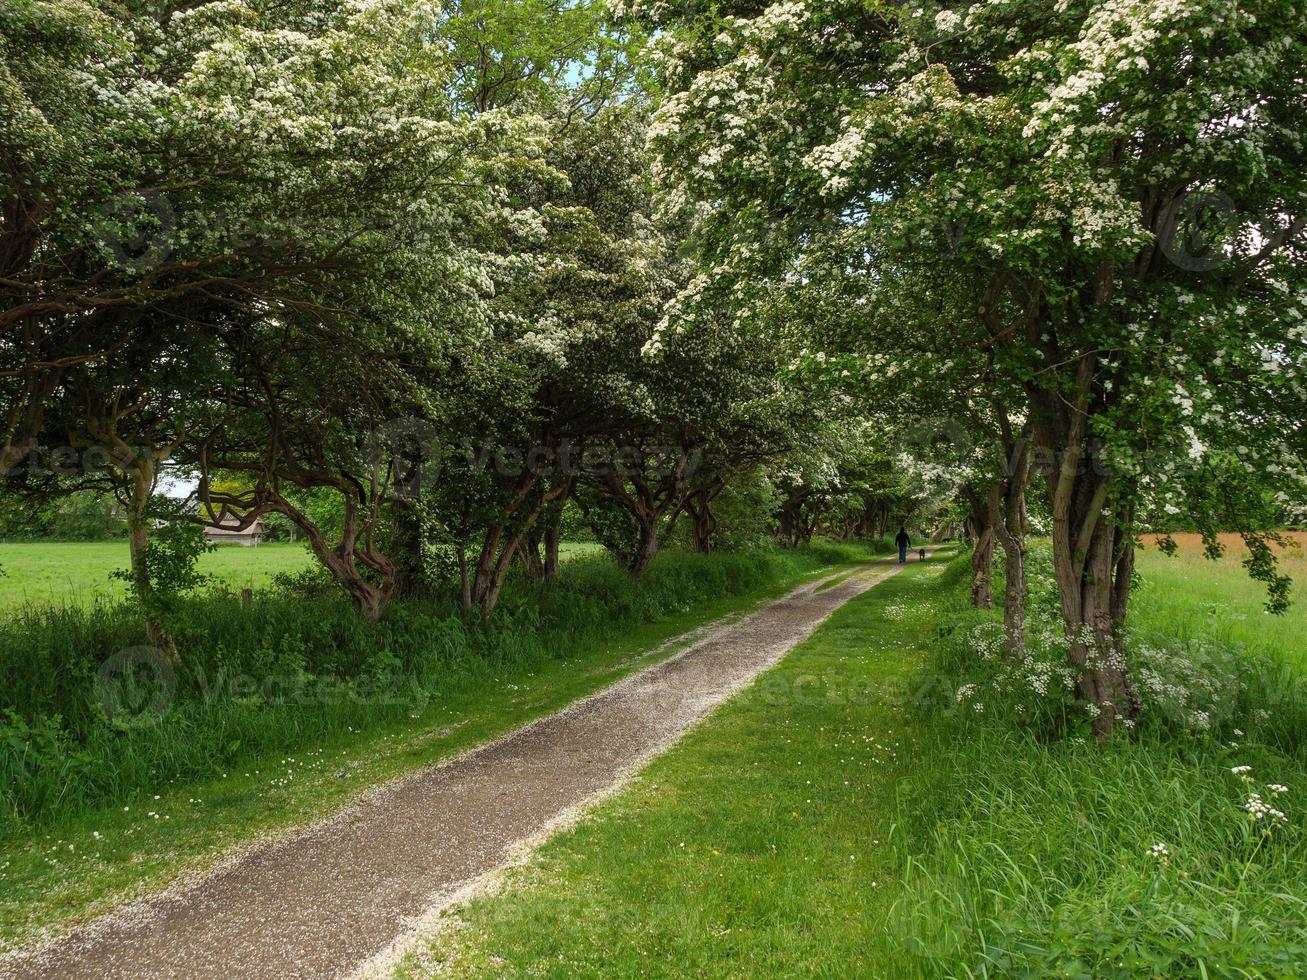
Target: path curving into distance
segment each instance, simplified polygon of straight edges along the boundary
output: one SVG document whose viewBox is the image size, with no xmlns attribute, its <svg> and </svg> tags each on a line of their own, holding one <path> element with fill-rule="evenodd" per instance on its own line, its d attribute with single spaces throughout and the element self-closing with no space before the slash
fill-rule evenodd
<svg viewBox="0 0 1307 980">
<path fill-rule="evenodd" d="M 686 650 L 483 747 L 378 788 L 330 820 L 248 852 L 215 871 L 138 902 L 37 949 L 17 953 L 0 962 L 0 976 L 19 978 L 320 978 L 344 976 L 383 965 L 418 933 L 420 923 L 512 857 L 515 850 L 608 790 L 791 650 L 841 605 L 898 571 L 897 565 L 883 559 L 842 580 L 836 575 L 804 586 L 738 620 L 716 626 Z"/>
</svg>

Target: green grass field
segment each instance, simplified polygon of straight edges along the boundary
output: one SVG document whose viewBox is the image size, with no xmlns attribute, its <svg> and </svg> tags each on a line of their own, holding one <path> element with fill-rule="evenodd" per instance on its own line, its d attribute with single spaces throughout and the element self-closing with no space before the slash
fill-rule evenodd
<svg viewBox="0 0 1307 980">
<path fill-rule="evenodd" d="M 1296 796 L 1307 792 L 1307 762 L 1255 744 L 1141 740 L 1099 749 L 1077 738 L 1048 743 L 962 710 L 922 711 L 917 698 L 939 625 L 966 605 L 963 568 L 917 564 L 843 608 L 805 643 L 578 825 L 547 843 L 526 866 L 508 872 L 502 889 L 463 908 L 400 966 L 398 976 L 922 976 L 967 977 L 1300 976 L 1307 957 L 1307 838 Z M 1180 566 L 1189 588 L 1171 588 L 1149 557 L 1137 614 L 1146 623 L 1203 625 L 1208 594 L 1224 591 L 1234 624 L 1256 619 L 1259 593 L 1234 589 L 1220 566 Z M 1242 808 L 1244 790 L 1230 767 L 1251 764 L 1257 781 L 1289 784 L 1289 823 L 1264 836 Z M 1285 628 L 1298 655 L 1304 641 Z"/>
<path fill-rule="evenodd" d="M 1219 561 L 1204 559 L 1196 542 L 1187 536 L 1180 536 L 1180 553 L 1171 558 L 1148 546 L 1138 553 L 1137 565 L 1143 580 L 1129 623 L 1136 628 L 1178 637 L 1209 636 L 1227 642 L 1273 653 L 1307 672 L 1307 563 L 1300 545 L 1280 556 L 1282 570 L 1293 578 L 1290 609 L 1283 615 L 1269 615 L 1262 608 L 1266 598 L 1265 586 L 1251 579 L 1240 564 L 1241 550 L 1234 547 Z"/>
<path fill-rule="evenodd" d="M 98 598 L 116 598 L 125 595 L 126 584 L 110 577 L 113 571 L 128 566 L 126 541 L 71 542 L 0 543 L 0 611 L 13 610 L 25 604 L 91 604 Z M 276 574 L 309 568 L 314 560 L 303 544 L 272 543 L 251 547 L 221 545 L 200 557 L 199 567 L 215 584 L 234 589 L 249 587 L 259 591 L 269 585 Z M 563 543 L 562 559 L 595 552 L 601 546 L 591 543 Z"/>
<path fill-rule="evenodd" d="M 97 599 L 122 597 L 127 584 L 110 577 L 113 570 L 126 568 L 129 560 L 126 541 L 58 543 L 54 542 L 0 543 L 0 609 L 10 610 L 26 604 L 90 604 Z M 198 567 L 216 583 L 233 588 L 251 587 L 257 590 L 266 587 L 277 573 L 297 571 L 308 566 L 312 558 L 302 544 L 271 543 L 252 547 L 224 545 L 202 556 Z"/>
</svg>

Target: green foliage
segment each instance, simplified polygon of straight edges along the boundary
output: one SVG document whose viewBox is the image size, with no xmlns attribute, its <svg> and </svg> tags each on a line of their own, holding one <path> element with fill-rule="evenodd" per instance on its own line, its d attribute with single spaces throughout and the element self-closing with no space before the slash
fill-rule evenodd
<svg viewBox="0 0 1307 980">
<path fill-rule="evenodd" d="M 712 513 L 719 523 L 713 535 L 714 546 L 725 549 L 756 547 L 773 539 L 777 524 L 775 515 L 779 502 L 779 493 L 773 483 L 757 473 L 730 482 L 712 503 Z"/>
<path fill-rule="evenodd" d="M 208 543 L 202 527 L 186 519 L 182 506 L 176 501 L 158 496 L 152 500 L 147 519 L 153 522 L 146 545 L 134 560 L 132 568 L 115 571 L 112 576 L 129 583 L 134 587 L 133 598 L 143 606 L 147 617 L 166 623 L 178 613 L 183 599 L 205 583 L 207 577 L 198 570 L 199 557 L 217 547 Z"/>
<path fill-rule="evenodd" d="M 619 505 L 612 496 L 602 492 L 590 491 L 578 495 L 576 502 L 584 517 L 584 523 L 591 537 L 615 557 L 617 561 L 625 567 L 629 566 L 639 554 L 640 544 L 640 528 L 628 510 Z"/>
<path fill-rule="evenodd" d="M 83 491 L 50 501 L 38 503 L 6 494 L 0 498 L 0 541 L 101 541 L 125 538 L 127 530 L 123 509 L 111 495 L 93 491 Z"/>
</svg>

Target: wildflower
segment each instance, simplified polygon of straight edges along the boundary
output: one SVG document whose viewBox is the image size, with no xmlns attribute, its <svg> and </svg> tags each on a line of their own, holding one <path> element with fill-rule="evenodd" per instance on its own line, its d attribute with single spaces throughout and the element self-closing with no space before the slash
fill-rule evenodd
<svg viewBox="0 0 1307 980">
<path fill-rule="evenodd" d="M 1287 793 L 1289 789 L 1285 786 L 1280 784 L 1268 784 L 1267 788 L 1272 794 L 1279 795 Z"/>
<path fill-rule="evenodd" d="M 1236 775 L 1242 775 L 1251 772 L 1251 766 L 1245 765 L 1231 767 L 1230 772 Z"/>
<path fill-rule="evenodd" d="M 1155 859 L 1162 861 L 1169 859 L 1170 855 L 1169 849 L 1164 843 L 1158 842 L 1152 845 L 1149 850 L 1149 854 Z"/>
<path fill-rule="evenodd" d="M 1282 811 L 1265 803 L 1257 793 L 1250 793 L 1244 807 L 1256 823 L 1264 821 L 1269 824 L 1282 823 L 1287 823 L 1287 817 Z"/>
</svg>

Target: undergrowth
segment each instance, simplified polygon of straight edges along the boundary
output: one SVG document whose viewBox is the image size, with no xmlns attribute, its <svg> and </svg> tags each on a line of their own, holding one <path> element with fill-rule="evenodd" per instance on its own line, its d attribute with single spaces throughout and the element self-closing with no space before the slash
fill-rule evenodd
<svg viewBox="0 0 1307 980">
<path fill-rule="evenodd" d="M 1307 956 L 1307 818 L 1297 799 L 1307 791 L 1307 687 L 1281 656 L 1223 643 L 1212 636 L 1173 636 L 1159 630 L 1129 632 L 1126 648 L 1144 708 L 1135 727 L 1117 742 L 1100 748 L 1086 738 L 1085 713 L 1075 702 L 1055 614 L 1047 555 L 1037 549 L 1031 563 L 1031 624 L 1026 655 L 1015 661 L 1004 648 L 998 614 L 967 608 L 962 562 L 949 572 L 959 580 L 940 623 L 919 705 L 927 733 L 918 756 L 930 761 L 905 788 L 896 846 L 904 856 L 904 889 L 890 934 L 900 953 L 923 973 L 978 976 L 1299 975 Z M 1149 593 L 1146 601 L 1184 605 L 1185 595 Z M 1164 610 L 1151 610 L 1150 621 L 1166 621 Z"/>
<path fill-rule="evenodd" d="M 701 556 L 668 551 L 637 581 L 601 556 L 571 561 L 552 582 L 514 581 L 493 618 L 486 621 L 463 613 L 452 599 L 396 600 L 380 623 L 367 624 L 336 591 L 287 586 L 258 596 L 248 607 L 234 594 L 213 593 L 186 601 L 175 622 L 178 662 L 168 664 L 146 647 L 138 612 L 126 603 L 27 608 L 0 628 L 0 824 L 30 824 L 132 796 L 147 788 L 209 776 L 244 760 L 312 744 L 324 736 L 396 720 L 451 692 L 492 682 L 499 672 L 568 656 L 570 650 L 619 636 L 633 626 L 677 615 L 699 601 L 742 593 L 826 565 L 866 558 L 866 548 L 820 543 L 797 550 L 763 549 Z"/>
</svg>

